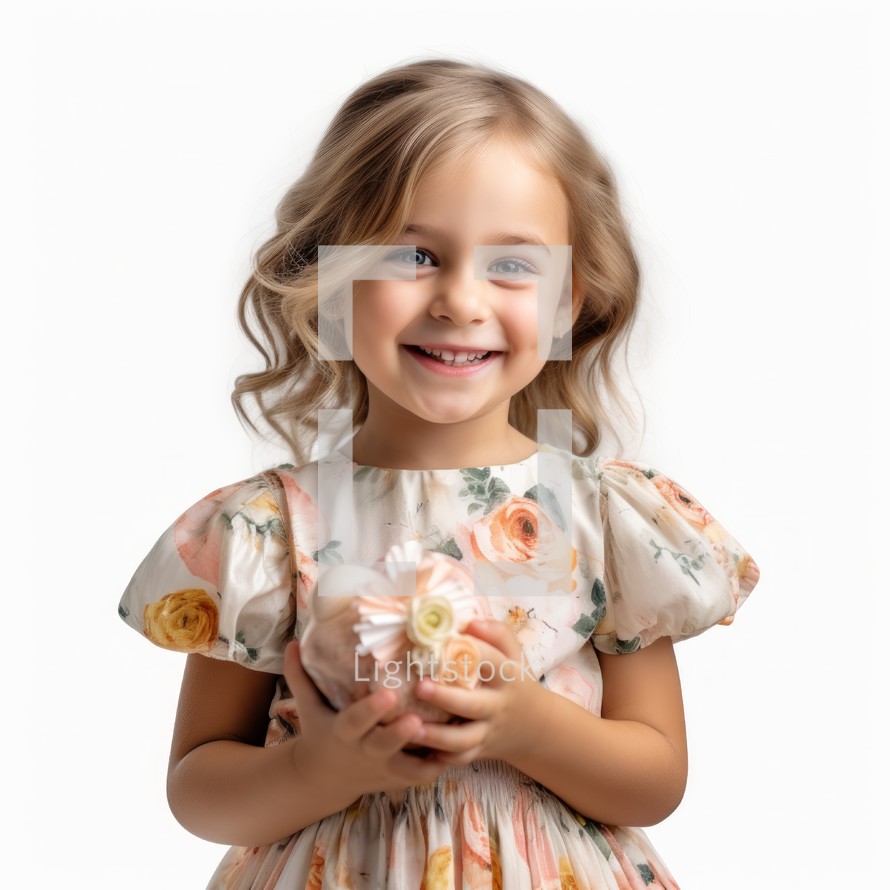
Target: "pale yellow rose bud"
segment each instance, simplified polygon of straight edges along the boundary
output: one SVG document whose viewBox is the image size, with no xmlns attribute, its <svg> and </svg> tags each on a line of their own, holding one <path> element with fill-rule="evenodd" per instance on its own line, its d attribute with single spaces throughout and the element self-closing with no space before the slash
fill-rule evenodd
<svg viewBox="0 0 890 890">
<path fill-rule="evenodd" d="M 406 631 L 410 640 L 418 645 L 433 648 L 453 633 L 455 617 L 452 604 L 449 599 L 440 595 L 430 594 L 409 599 Z"/>
</svg>

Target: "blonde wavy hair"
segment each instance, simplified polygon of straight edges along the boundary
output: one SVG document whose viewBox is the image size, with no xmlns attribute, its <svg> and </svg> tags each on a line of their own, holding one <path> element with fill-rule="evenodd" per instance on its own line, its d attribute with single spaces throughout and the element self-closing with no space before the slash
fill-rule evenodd
<svg viewBox="0 0 890 890">
<path fill-rule="evenodd" d="M 240 421 L 260 433 L 245 404 L 252 397 L 264 421 L 291 449 L 298 464 L 305 463 L 318 431 L 318 409 L 352 407 L 354 429 L 360 427 L 369 412 L 366 378 L 352 360 L 319 359 L 318 306 L 318 245 L 392 244 L 406 225 L 420 179 L 434 166 L 475 151 L 497 138 L 510 140 L 557 178 L 569 202 L 574 287 L 583 289 L 583 304 L 572 330 L 572 361 L 547 361 L 538 377 L 510 399 L 509 423 L 529 438 L 537 439 L 537 408 L 568 408 L 572 411 L 574 452 L 587 457 L 600 444 L 603 426 L 617 433 L 605 412 L 604 391 L 626 407 L 612 369 L 614 354 L 633 323 L 639 301 L 640 271 L 611 170 L 581 128 L 549 96 L 517 77 L 490 68 L 448 59 L 430 59 L 394 67 L 365 82 L 346 99 L 325 133 L 304 174 L 288 190 L 276 208 L 277 232 L 259 247 L 238 304 L 239 326 L 266 362 L 263 370 L 238 376 L 231 399 Z"/>
</svg>

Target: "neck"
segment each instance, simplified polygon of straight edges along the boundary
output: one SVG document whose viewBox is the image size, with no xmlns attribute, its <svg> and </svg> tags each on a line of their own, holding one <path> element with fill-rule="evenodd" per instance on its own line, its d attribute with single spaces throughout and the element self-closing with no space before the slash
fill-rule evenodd
<svg viewBox="0 0 890 890">
<path fill-rule="evenodd" d="M 352 440 L 352 458 L 357 464 L 402 469 L 441 469 L 518 463 L 537 451 L 537 443 L 521 434 L 503 419 L 478 418 L 451 424 L 426 422 L 414 416 L 412 421 L 395 424 L 379 421 L 369 413 L 368 419 Z"/>
</svg>

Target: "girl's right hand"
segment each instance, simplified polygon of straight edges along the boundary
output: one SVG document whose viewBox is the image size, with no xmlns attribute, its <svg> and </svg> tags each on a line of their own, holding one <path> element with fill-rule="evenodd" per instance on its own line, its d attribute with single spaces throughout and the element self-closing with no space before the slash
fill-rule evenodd
<svg viewBox="0 0 890 890">
<path fill-rule="evenodd" d="M 285 649 L 284 677 L 296 703 L 302 743 L 294 745 L 296 769 L 313 782 L 323 781 L 326 786 L 339 786 L 351 802 L 364 793 L 399 790 L 432 782 L 447 767 L 446 763 L 404 753 L 403 746 L 410 743 L 423 722 L 417 714 L 406 713 L 384 727 L 379 722 L 396 707 L 396 696 L 391 690 L 379 689 L 338 712 L 329 707 L 301 665 L 298 641 L 291 641 Z"/>
</svg>

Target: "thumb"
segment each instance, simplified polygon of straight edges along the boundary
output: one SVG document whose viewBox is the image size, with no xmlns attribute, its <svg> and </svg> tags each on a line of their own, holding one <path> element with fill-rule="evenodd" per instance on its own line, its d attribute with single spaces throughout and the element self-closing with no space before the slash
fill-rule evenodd
<svg viewBox="0 0 890 890">
<path fill-rule="evenodd" d="M 322 712 L 326 713 L 334 709 L 321 692 L 311 676 L 305 670 L 302 664 L 299 641 L 293 640 L 286 645 L 284 653 L 284 677 L 292 696 L 295 700 L 301 713 Z"/>
<path fill-rule="evenodd" d="M 305 700 L 314 689 L 314 684 L 302 666 L 300 651 L 300 643 L 296 640 L 292 640 L 286 645 L 284 653 L 284 674 L 287 685 L 294 697 L 301 700 Z"/>
</svg>

